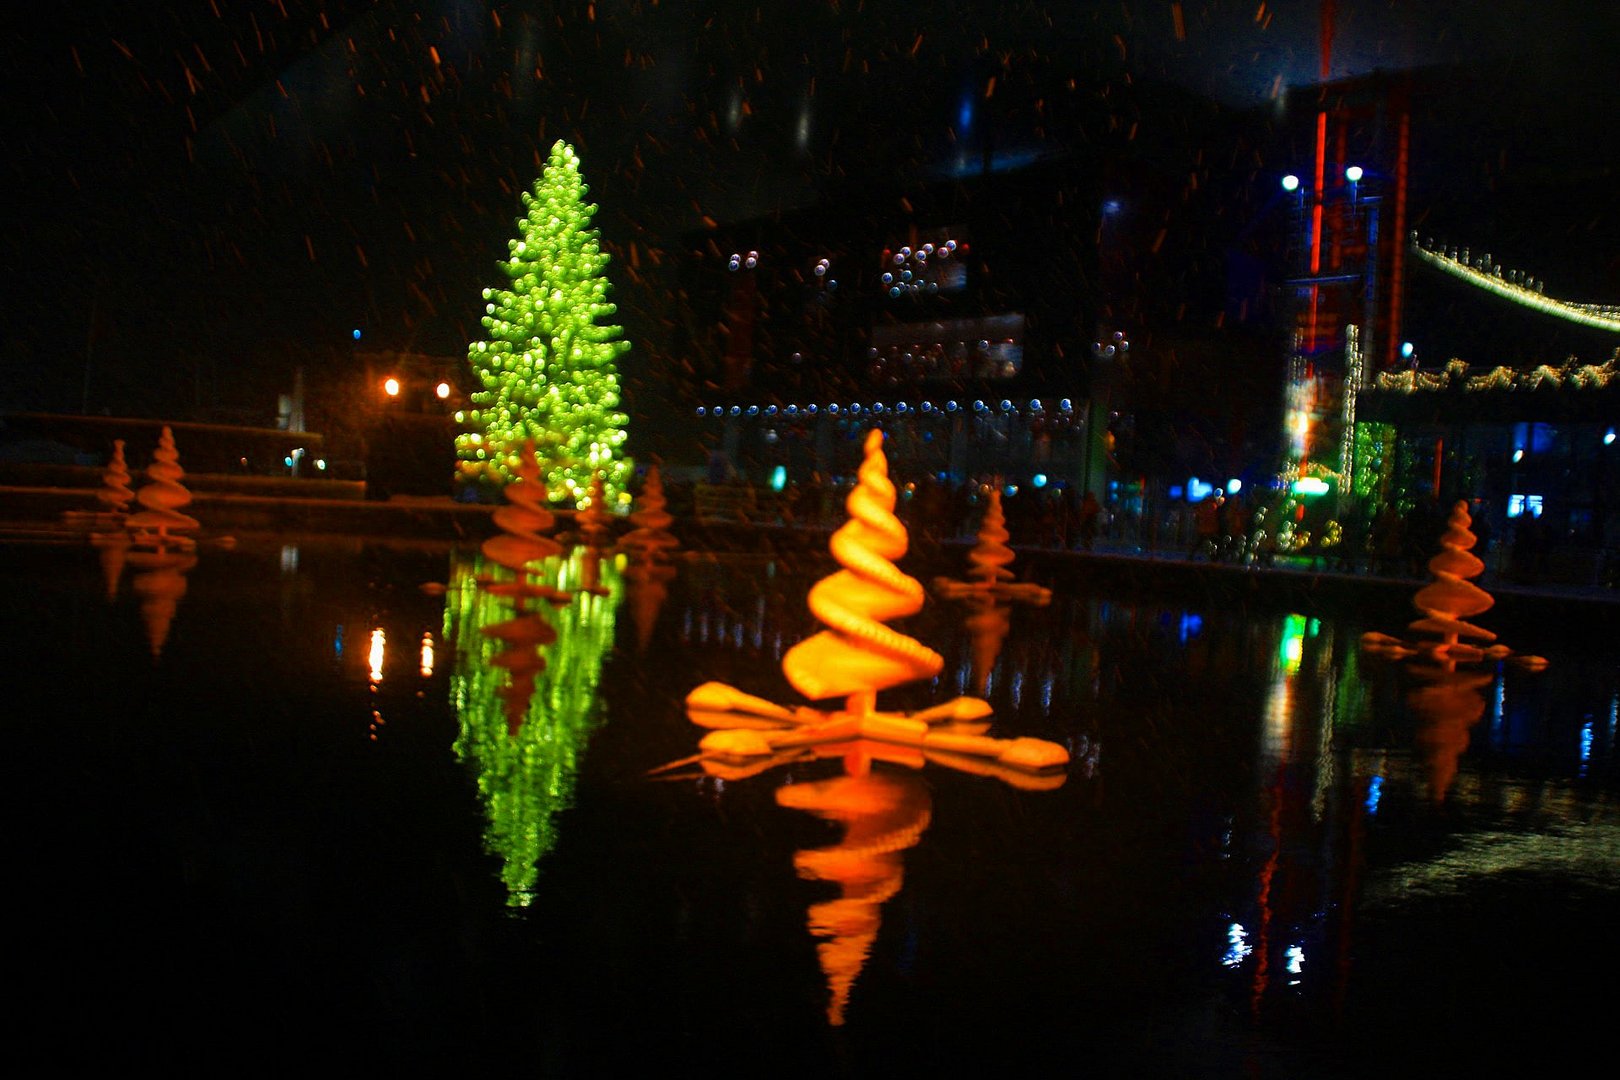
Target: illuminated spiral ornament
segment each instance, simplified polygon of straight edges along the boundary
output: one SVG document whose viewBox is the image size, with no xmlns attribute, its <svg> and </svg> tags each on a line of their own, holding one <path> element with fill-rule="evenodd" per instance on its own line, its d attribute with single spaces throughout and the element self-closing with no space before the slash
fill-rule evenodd
<svg viewBox="0 0 1620 1080">
<path fill-rule="evenodd" d="M 660 472 L 657 465 L 649 467 L 637 505 L 629 515 L 629 520 L 635 527 L 620 538 L 619 547 L 630 552 L 637 561 L 660 561 L 680 545 L 669 529 L 675 518 L 666 510 L 667 500 L 662 491 Z"/>
<path fill-rule="evenodd" d="M 164 425 L 151 462 L 146 470 L 148 481 L 134 496 L 143 509 L 127 518 L 125 523 L 138 545 L 188 549 L 196 545 L 193 539 L 181 534 L 200 527 L 197 520 L 182 513 L 177 509 L 192 502 L 191 492 L 181 483 L 184 474 L 170 427 Z"/>
<path fill-rule="evenodd" d="M 1424 616 L 1409 624 L 1409 629 L 1440 635 L 1441 641 L 1424 650 L 1442 659 L 1473 661 L 1480 659 L 1479 648 L 1459 642 L 1459 638 L 1494 641 L 1495 633 L 1464 621 L 1466 617 L 1482 613 L 1494 605 L 1494 598 L 1467 579 L 1478 576 L 1484 569 L 1484 563 L 1470 551 L 1478 539 L 1469 529 L 1471 522 L 1465 502 L 1457 501 L 1449 515 L 1446 529 L 1440 539 L 1441 551 L 1429 561 L 1428 568 L 1436 579 L 1414 595 L 1413 604 Z"/>
<path fill-rule="evenodd" d="M 545 507 L 546 490 L 540 479 L 539 468 L 530 441 L 513 469 L 517 477 L 503 488 L 506 504 L 494 510 L 493 521 L 503 532 L 485 540 L 480 547 L 486 557 L 513 572 L 519 580 L 515 583 L 481 583 L 495 595 L 534 594 L 525 588 L 525 580 L 532 564 L 549 557 L 561 554 L 562 548 L 558 541 L 540 534 L 555 524 L 555 516 Z"/>
<path fill-rule="evenodd" d="M 605 505 L 606 500 L 601 475 L 595 475 L 592 480 L 584 505 L 576 509 L 575 522 L 582 542 L 591 547 L 603 547 L 612 531 L 612 519 Z"/>
<path fill-rule="evenodd" d="M 96 492 L 96 497 L 109 513 L 120 515 L 126 514 L 135 494 L 130 485 L 131 477 L 124 455 L 125 440 L 114 440 L 112 454 L 102 474 L 102 487 Z"/>
<path fill-rule="evenodd" d="M 1011 581 L 1015 575 L 1006 567 L 1016 557 L 1008 544 L 1011 534 L 1006 530 L 1000 490 L 992 487 L 989 493 L 989 500 L 978 534 L 978 541 L 968 555 L 972 567 L 966 576 L 984 587 Z"/>
<path fill-rule="evenodd" d="M 907 530 L 893 512 L 897 493 L 887 474 L 881 429 L 867 433 L 857 483 L 845 503 L 851 517 L 829 540 L 829 550 L 842 569 L 816 583 L 809 592 L 808 609 L 827 628 L 794 646 L 783 658 L 783 670 L 790 683 L 809 699 L 873 692 L 937 674 L 944 667 L 941 655 L 883 624 L 885 620 L 917 613 L 926 597 L 921 584 L 898 569 L 894 562 L 908 550 Z"/>
</svg>

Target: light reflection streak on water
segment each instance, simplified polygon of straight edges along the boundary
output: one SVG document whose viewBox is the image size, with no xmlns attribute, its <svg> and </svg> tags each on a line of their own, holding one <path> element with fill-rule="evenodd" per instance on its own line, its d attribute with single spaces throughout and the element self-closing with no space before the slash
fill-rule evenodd
<svg viewBox="0 0 1620 1080">
<path fill-rule="evenodd" d="M 1376 816 L 1384 782 L 1384 777 L 1377 775 L 1370 777 L 1365 806 L 1366 811 L 1369 816 Z"/>
<path fill-rule="evenodd" d="M 435 660 L 435 646 L 431 632 L 424 632 L 421 642 L 419 671 L 423 678 L 429 678 L 433 675 Z"/>
<path fill-rule="evenodd" d="M 1248 934 L 1244 927 L 1238 922 L 1232 922 L 1228 929 L 1228 948 L 1221 961 L 1222 965 L 1229 968 L 1237 968 L 1251 954 L 1252 948 L 1248 942 Z"/>
<path fill-rule="evenodd" d="M 1302 973 L 1304 962 L 1304 952 L 1301 945 L 1291 945 L 1285 950 L 1286 968 L 1290 975 L 1298 976 Z M 1288 980 L 1288 985 L 1299 985 L 1301 980 L 1296 977 Z"/>
<path fill-rule="evenodd" d="M 1492 699 L 1492 712 L 1490 727 L 1493 735 L 1497 736 L 1499 741 L 1503 731 L 1505 712 L 1505 680 L 1499 671 L 1496 677 Z"/>
<path fill-rule="evenodd" d="M 1580 757 L 1579 775 L 1583 777 L 1587 775 L 1594 738 L 1594 723 L 1589 717 L 1584 723 L 1581 730 L 1579 759 Z"/>
<path fill-rule="evenodd" d="M 280 569 L 283 575 L 295 574 L 298 570 L 299 560 L 299 548 L 295 545 L 283 545 L 280 550 Z"/>
<path fill-rule="evenodd" d="M 1616 729 L 1620 724 L 1620 692 L 1617 692 L 1611 699 L 1608 733 L 1608 748 L 1611 756 L 1613 755 L 1616 743 Z"/>
<path fill-rule="evenodd" d="M 1261 753 L 1264 758 L 1275 761 L 1288 757 L 1292 742 L 1293 678 L 1288 668 L 1280 662 L 1273 667 L 1273 678 L 1267 695 L 1261 744 Z"/>
<path fill-rule="evenodd" d="M 368 655 L 369 677 L 372 684 L 380 683 L 383 679 L 383 675 L 385 651 L 385 630 L 379 626 L 371 631 Z"/>
<path fill-rule="evenodd" d="M 1312 809 L 1313 819 L 1320 824 L 1326 812 L 1328 794 L 1333 786 L 1334 776 L 1332 746 L 1335 729 L 1335 705 L 1338 688 L 1338 668 L 1332 661 L 1332 629 L 1319 640 L 1320 680 L 1323 688 L 1321 707 L 1319 711 L 1319 738 L 1317 750 L 1315 783 L 1313 791 Z M 1317 621 L 1312 620 L 1313 628 Z"/>
<path fill-rule="evenodd" d="M 1534 829 L 1527 823 L 1523 832 L 1483 831 L 1459 837 L 1454 849 L 1436 857 L 1394 865 L 1377 876 L 1364 893 L 1363 906 L 1405 907 L 1417 899 L 1467 899 L 1483 882 L 1507 873 L 1527 878 L 1537 876 L 1566 883 L 1582 883 L 1604 890 L 1620 889 L 1620 862 L 1613 853 L 1620 850 L 1620 824 L 1597 818 L 1611 814 L 1615 808 L 1606 797 L 1588 806 L 1593 821 L 1565 820 L 1543 829 Z M 1532 794 L 1524 791 L 1521 799 L 1505 799 L 1503 808 L 1513 815 L 1548 809 Z"/>
</svg>

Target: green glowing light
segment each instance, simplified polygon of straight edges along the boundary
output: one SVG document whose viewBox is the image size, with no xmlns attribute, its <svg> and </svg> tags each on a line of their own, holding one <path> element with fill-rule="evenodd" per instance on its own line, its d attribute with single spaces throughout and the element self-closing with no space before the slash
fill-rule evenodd
<svg viewBox="0 0 1620 1080">
<path fill-rule="evenodd" d="M 611 506 L 631 475 L 631 463 L 621 455 L 628 417 L 621 411 L 616 359 L 629 348 L 618 325 L 600 323 L 618 310 L 607 299 L 610 283 L 605 272 L 611 258 L 600 248 L 598 231 L 589 226 L 597 207 L 585 201 L 588 189 L 579 172 L 579 158 L 568 144 L 558 140 L 532 190 L 521 195 L 526 214 L 518 220 L 518 237 L 508 243 L 511 258 L 498 264 L 507 284 L 484 290 L 485 312 L 482 323 L 490 337 L 469 344 L 468 361 L 480 389 L 470 395 L 477 408 L 469 417 L 483 429 L 457 437 L 458 474 L 463 481 L 498 486 L 511 480 L 510 460 L 529 438 L 541 454 L 550 498 L 558 502 L 588 488 L 593 474 L 601 473 Z"/>
<path fill-rule="evenodd" d="M 1316 477 L 1304 477 L 1297 480 L 1290 487 L 1291 493 L 1310 496 L 1325 494 L 1330 490 L 1330 485 L 1325 481 Z"/>
</svg>

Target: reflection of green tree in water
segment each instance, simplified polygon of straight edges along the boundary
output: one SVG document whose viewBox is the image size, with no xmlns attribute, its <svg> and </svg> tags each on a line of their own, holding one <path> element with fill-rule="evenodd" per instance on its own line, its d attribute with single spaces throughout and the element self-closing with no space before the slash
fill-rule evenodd
<svg viewBox="0 0 1620 1080">
<path fill-rule="evenodd" d="M 607 559 L 601 565 L 601 583 L 612 591 L 608 597 L 579 592 L 565 608 L 542 607 L 541 616 L 556 628 L 558 640 L 540 651 L 546 662 L 514 733 L 510 728 L 502 689 L 509 683 L 508 671 L 492 662 L 502 643 L 478 630 L 511 617 L 511 605 L 477 587 L 475 579 L 496 569 L 481 556 L 469 555 L 456 559 L 446 611 L 445 638 L 457 644 L 450 696 L 458 715 L 459 735 L 453 747 L 458 759 L 473 766 L 488 820 L 485 849 L 500 857 L 510 906 L 522 907 L 532 903 L 539 862 L 556 844 L 555 814 L 571 805 L 578 767 L 590 735 L 599 721 L 597 691 L 603 658 L 613 642 L 616 606 L 622 596 L 619 573 Z M 545 560 L 540 579 L 564 589 L 576 589 L 583 573 L 584 550 L 576 548 L 570 555 Z"/>
</svg>

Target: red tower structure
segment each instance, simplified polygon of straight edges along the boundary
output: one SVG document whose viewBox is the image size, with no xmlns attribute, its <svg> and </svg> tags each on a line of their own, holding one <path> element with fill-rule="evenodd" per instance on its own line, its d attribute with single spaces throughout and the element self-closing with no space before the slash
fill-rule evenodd
<svg viewBox="0 0 1620 1080">
<path fill-rule="evenodd" d="M 1354 447 L 1355 396 L 1372 370 L 1388 370 L 1399 362 L 1404 274 L 1408 164 L 1410 159 L 1412 75 L 1406 73 L 1330 81 L 1334 3 L 1326 0 L 1321 5 L 1321 83 L 1295 93 L 1296 110 L 1314 113 L 1311 168 L 1305 178 L 1292 173 L 1282 181 L 1291 205 L 1287 285 L 1292 341 L 1285 411 L 1288 481 L 1305 481 L 1302 492 L 1348 491 Z"/>
</svg>

